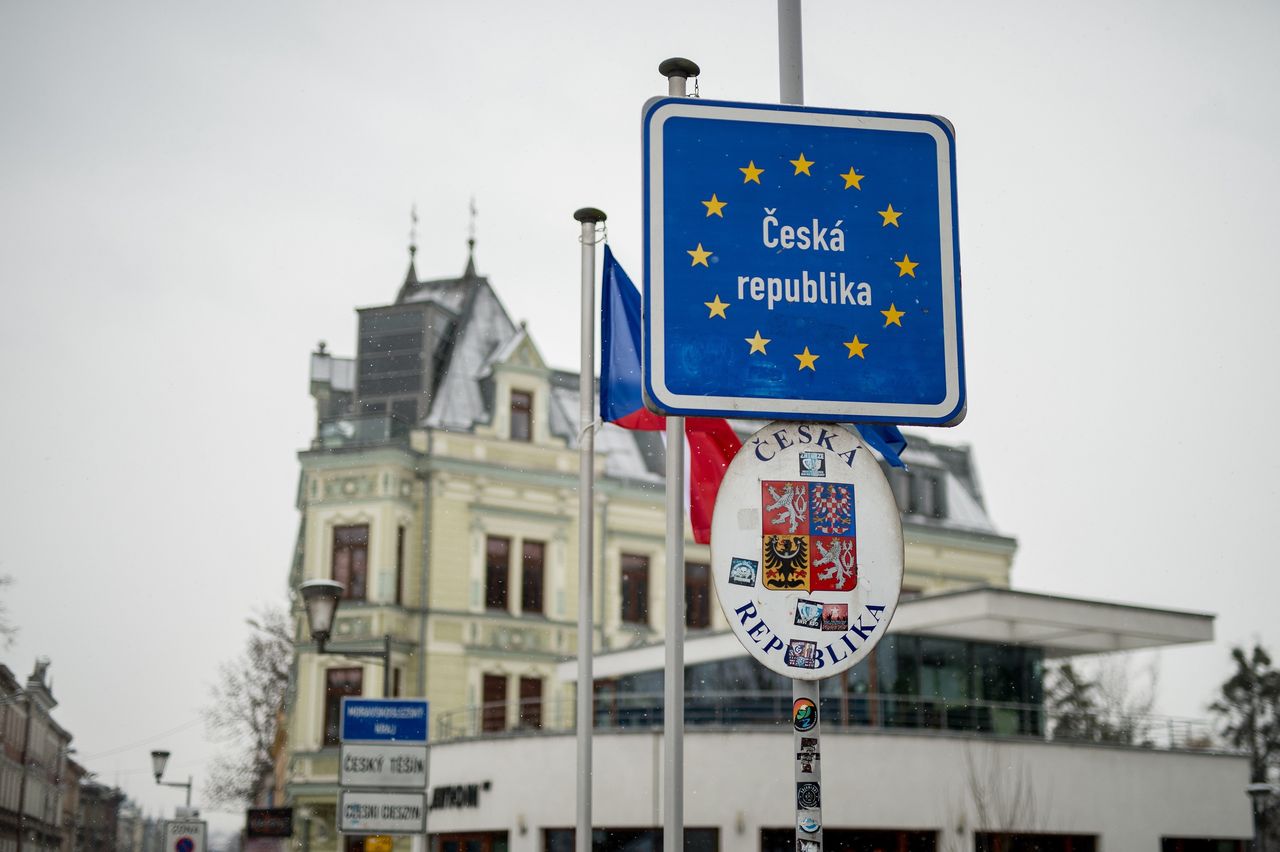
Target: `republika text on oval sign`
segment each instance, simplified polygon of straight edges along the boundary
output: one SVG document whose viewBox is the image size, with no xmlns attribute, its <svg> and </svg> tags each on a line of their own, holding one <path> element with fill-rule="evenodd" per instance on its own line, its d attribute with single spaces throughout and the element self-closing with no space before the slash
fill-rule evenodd
<svg viewBox="0 0 1280 852">
<path fill-rule="evenodd" d="M 832 424 L 773 422 L 749 438 L 728 469 L 717 498 L 711 534 L 712 565 L 719 599 L 736 637 L 755 658 L 772 670 L 792 678 L 816 681 L 847 669 L 866 656 L 886 631 L 900 595 L 904 557 L 900 515 L 888 483 L 873 454 L 850 429 Z"/>
</svg>

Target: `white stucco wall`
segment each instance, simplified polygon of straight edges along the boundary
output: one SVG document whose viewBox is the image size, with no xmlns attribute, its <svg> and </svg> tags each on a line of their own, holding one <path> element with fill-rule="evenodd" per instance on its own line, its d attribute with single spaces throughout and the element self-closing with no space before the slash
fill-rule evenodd
<svg viewBox="0 0 1280 852">
<path fill-rule="evenodd" d="M 1247 763 L 1244 758 L 1220 755 L 885 732 L 825 733 L 822 738 L 823 813 L 827 828 L 887 828 L 949 831 L 971 849 L 973 831 L 1011 829 L 1098 835 L 1100 850 L 1158 850 L 1161 836 L 1248 838 L 1252 827 L 1246 797 Z M 574 826 L 576 742 L 572 735 L 490 739 L 433 746 L 431 786 L 492 782 L 476 808 L 437 810 L 430 814 L 429 831 L 509 831 L 512 852 L 540 850 L 542 828 Z M 790 828 L 795 817 L 790 730 L 773 733 L 688 732 L 685 742 L 685 824 L 719 828 L 722 850 L 756 850 L 761 827 Z M 606 827 L 661 826 L 662 735 L 610 733 L 595 736 L 594 824 Z M 986 799 L 989 825 L 980 824 L 973 794 L 975 787 Z M 1003 815 L 1019 800 L 1024 803 L 1011 825 Z"/>
</svg>

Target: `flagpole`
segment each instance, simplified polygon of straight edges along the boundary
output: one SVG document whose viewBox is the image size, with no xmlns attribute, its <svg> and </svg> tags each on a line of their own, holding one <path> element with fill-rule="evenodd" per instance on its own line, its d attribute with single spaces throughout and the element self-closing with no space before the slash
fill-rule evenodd
<svg viewBox="0 0 1280 852">
<path fill-rule="evenodd" d="M 666 566 L 667 570 L 665 626 L 664 725 L 663 852 L 684 852 L 683 791 L 685 571 L 684 560 L 684 460 L 685 418 L 668 416 L 666 423 L 665 473 L 666 495 Z M 687 97 L 687 78 L 699 76 L 700 70 L 697 64 L 685 58 L 670 58 L 659 64 L 659 72 L 668 79 L 668 96 Z"/>
<path fill-rule="evenodd" d="M 577 792 L 575 846 L 576 852 L 592 852 L 592 739 L 594 714 L 593 709 L 593 601 L 594 453 L 595 388 L 594 374 L 595 282 L 595 263 L 596 225 L 606 220 L 606 213 L 590 207 L 577 210 L 573 218 L 581 224 L 581 282 L 579 463 L 578 640 L 578 663 L 576 717 L 577 739 Z"/>
<path fill-rule="evenodd" d="M 819 735 L 821 720 L 820 681 L 806 681 L 792 678 L 793 720 L 794 726 L 796 709 L 803 700 L 812 701 L 816 720 L 807 737 L 802 737 L 798 727 L 793 733 L 795 744 L 795 766 L 794 777 L 797 784 L 797 817 L 795 829 L 796 849 L 821 848 L 822 826 L 820 798 L 816 807 L 802 808 L 799 794 L 801 782 L 820 783 L 820 748 Z M 780 102 L 800 105 L 804 104 L 802 28 L 800 0 L 778 0 L 779 75 L 780 85 Z M 799 827 L 803 809 L 816 814 L 817 826 L 816 831 L 806 832 Z M 805 745 L 811 745 L 813 755 L 810 772 L 803 772 L 801 755 L 809 751 Z M 801 841 L 817 843 L 807 847 Z"/>
</svg>

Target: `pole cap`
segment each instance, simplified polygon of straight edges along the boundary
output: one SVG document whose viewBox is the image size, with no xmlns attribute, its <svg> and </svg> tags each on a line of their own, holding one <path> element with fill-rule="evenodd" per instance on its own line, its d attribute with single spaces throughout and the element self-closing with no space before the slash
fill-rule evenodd
<svg viewBox="0 0 1280 852">
<path fill-rule="evenodd" d="M 678 77 L 691 78 L 700 75 L 700 68 L 694 61 L 680 57 L 674 57 L 663 61 L 658 67 L 659 73 L 667 78 Z"/>
<path fill-rule="evenodd" d="M 607 218 L 606 214 L 600 209 L 592 207 L 579 208 L 573 215 L 573 219 L 583 223 L 596 223 L 605 221 Z"/>
</svg>

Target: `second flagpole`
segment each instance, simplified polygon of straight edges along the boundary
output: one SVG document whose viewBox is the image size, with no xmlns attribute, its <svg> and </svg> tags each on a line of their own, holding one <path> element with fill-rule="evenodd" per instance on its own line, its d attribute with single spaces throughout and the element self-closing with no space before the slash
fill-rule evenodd
<svg viewBox="0 0 1280 852">
<path fill-rule="evenodd" d="M 592 740 L 594 713 L 593 702 L 593 578 L 595 373 L 594 361 L 595 330 L 595 262 L 596 226 L 606 220 L 606 214 L 597 208 L 580 208 L 573 216 L 581 225 L 581 311 L 579 473 L 578 629 L 577 642 L 578 660 L 576 718 L 577 748 L 577 789 L 575 846 L 576 852 L 592 852 Z"/>
</svg>

